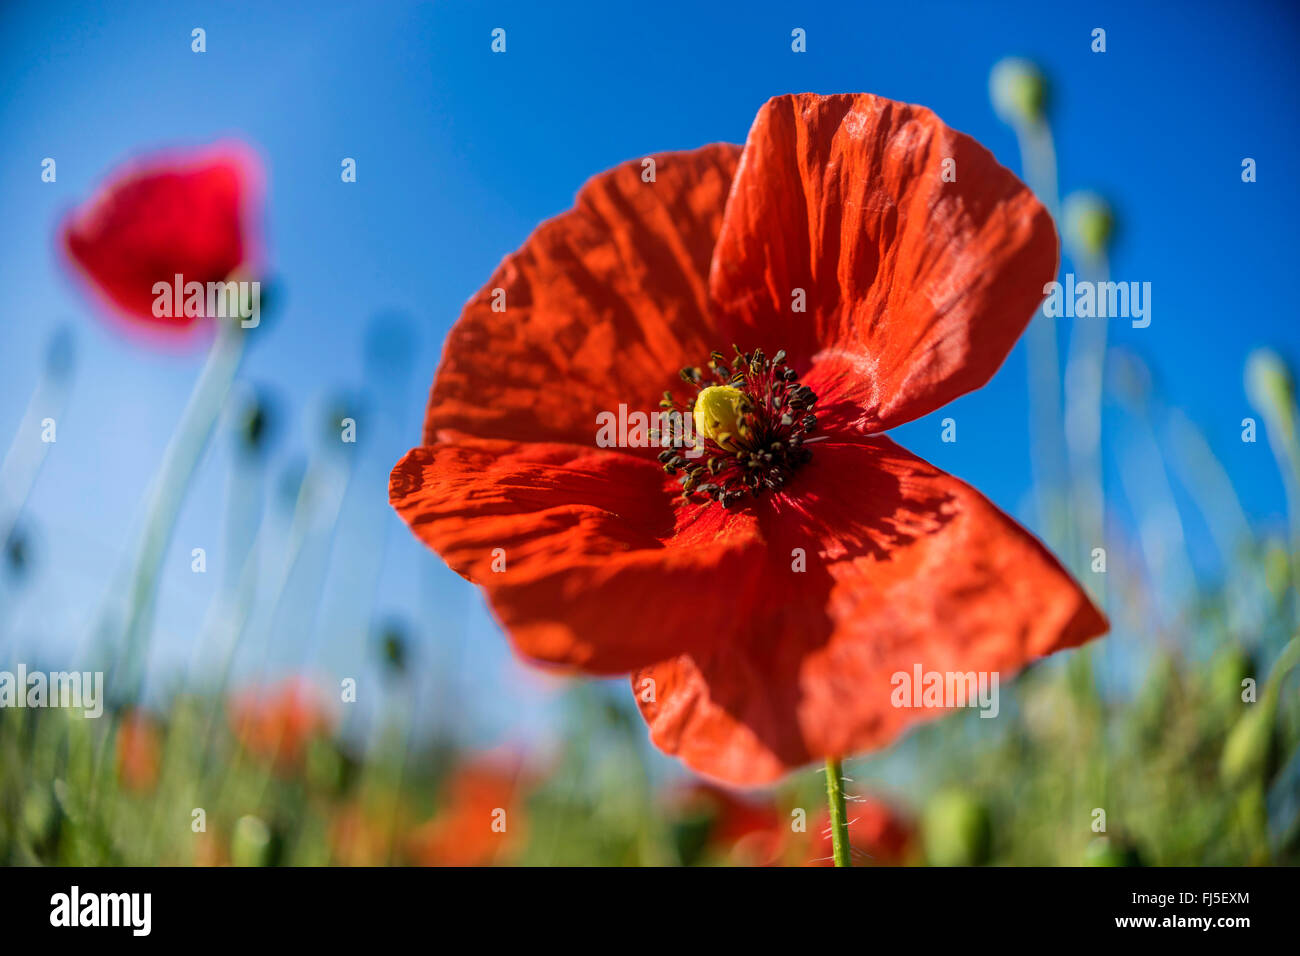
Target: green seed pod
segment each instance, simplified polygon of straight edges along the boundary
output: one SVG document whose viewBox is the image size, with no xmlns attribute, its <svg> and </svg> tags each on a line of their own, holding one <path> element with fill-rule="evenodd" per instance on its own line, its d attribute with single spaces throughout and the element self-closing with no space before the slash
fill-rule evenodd
<svg viewBox="0 0 1300 956">
<path fill-rule="evenodd" d="M 384 664 L 393 674 L 398 675 L 404 674 L 406 670 L 408 654 L 408 642 L 404 627 L 396 622 L 389 622 L 381 631 L 379 635 L 379 653 Z"/>
<path fill-rule="evenodd" d="M 1110 205 L 1101 196 L 1091 192 L 1078 192 L 1065 197 L 1062 208 L 1064 226 L 1063 238 L 1073 258 L 1087 260 L 1097 259 L 1105 253 L 1114 231 L 1114 218 Z"/>
<path fill-rule="evenodd" d="M 1270 426 L 1279 428 L 1288 433 L 1293 432 L 1295 427 L 1295 382 L 1290 370 L 1280 355 L 1271 349 L 1261 348 L 1253 351 L 1247 359 L 1245 371 L 1245 388 L 1248 399 Z"/>
<path fill-rule="evenodd" d="M 1017 58 L 1007 58 L 998 62 L 991 71 L 989 85 L 991 102 L 997 115 L 1005 122 L 1011 125 L 1029 125 L 1042 120 L 1047 100 L 1047 86 L 1044 76 L 1037 66 L 1028 60 Z"/>
<path fill-rule="evenodd" d="M 270 828 L 260 818 L 250 815 L 245 815 L 236 822 L 231 841 L 231 861 L 233 865 L 249 867 L 274 865 L 275 849 L 275 839 Z"/>
<path fill-rule="evenodd" d="M 255 456 L 266 448 L 274 419 L 269 397 L 262 391 L 249 389 L 241 398 L 235 412 L 234 430 L 239 449 Z"/>
</svg>

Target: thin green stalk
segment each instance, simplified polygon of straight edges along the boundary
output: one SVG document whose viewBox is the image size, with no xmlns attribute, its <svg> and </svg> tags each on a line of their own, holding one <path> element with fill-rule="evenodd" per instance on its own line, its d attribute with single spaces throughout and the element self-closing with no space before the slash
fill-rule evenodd
<svg viewBox="0 0 1300 956">
<path fill-rule="evenodd" d="M 228 394 L 242 355 L 245 338 L 243 331 L 236 322 L 221 322 L 218 327 L 209 355 L 168 449 L 153 488 L 152 496 L 144 526 L 141 547 L 136 557 L 128 589 L 129 609 L 123 652 L 127 687 L 131 700 L 138 695 L 143 680 L 160 568 L 185 493 Z"/>
<path fill-rule="evenodd" d="M 119 702 L 137 703 L 141 695 L 152 627 L 152 617 L 160 567 L 184 496 L 234 379 L 245 345 L 245 331 L 235 322 L 221 322 L 218 327 L 203 368 L 166 451 L 151 490 L 138 551 L 135 556 L 127 588 L 127 619 L 122 631 L 121 657 L 113 663 L 109 680 L 114 689 L 109 696 Z M 90 800 L 92 806 L 97 804 L 103 778 L 112 764 L 104 758 L 118 727 L 115 713 L 98 747 Z"/>
<path fill-rule="evenodd" d="M 71 347 L 67 336 L 58 333 L 53 337 L 43 372 L 30 398 L 25 412 L 8 450 L 0 464 L 0 547 L 5 547 L 18 524 L 43 463 L 54 443 L 36 439 L 43 433 L 42 421 L 49 419 L 56 423 L 60 422 L 70 394 L 72 374 L 70 352 Z M 6 635 L 4 619 L 14 604 L 4 582 L 0 582 L 0 639 Z"/>
<path fill-rule="evenodd" d="M 1069 462 L 1074 523 L 1072 548 L 1067 563 L 1079 576 L 1093 599 L 1105 610 L 1105 579 L 1089 573 L 1091 550 L 1104 542 L 1105 509 L 1100 439 L 1104 368 L 1108 333 L 1107 319 L 1095 318 L 1075 324 L 1070 340 L 1065 376 L 1065 398 L 1064 431 Z M 1081 269 L 1087 279 L 1096 282 L 1106 282 L 1110 271 L 1103 254 L 1086 258 Z"/>
<path fill-rule="evenodd" d="M 1030 391 L 1033 483 L 1038 523 L 1044 536 L 1058 551 L 1066 547 L 1069 534 L 1066 449 L 1062 436 L 1063 418 L 1056 320 L 1044 314 L 1040 306 L 1025 333 Z M 1027 183 L 1055 220 L 1059 220 L 1059 198 L 1055 149 L 1050 129 L 1044 119 L 1014 126 L 1020 150 L 1022 170 Z"/>
<path fill-rule="evenodd" d="M 841 760 L 837 758 L 827 758 L 825 768 L 828 804 L 830 815 L 834 862 L 835 867 L 851 867 L 850 845 Z"/>
</svg>

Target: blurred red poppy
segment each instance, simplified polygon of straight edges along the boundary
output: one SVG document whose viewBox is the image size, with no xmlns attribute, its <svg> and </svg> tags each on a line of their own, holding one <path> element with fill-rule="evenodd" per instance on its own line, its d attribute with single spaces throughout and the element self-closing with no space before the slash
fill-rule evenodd
<svg viewBox="0 0 1300 956">
<path fill-rule="evenodd" d="M 178 274 L 187 282 L 211 283 L 255 270 L 258 262 L 254 223 L 262 188 L 261 167 L 251 150 L 239 144 L 225 143 L 204 149 L 161 153 L 140 159 L 115 172 L 88 202 L 72 212 L 60 232 L 63 249 L 96 296 L 117 316 L 155 330 L 185 331 L 195 323 L 191 316 L 155 316 L 155 282 L 173 284 Z"/>
<path fill-rule="evenodd" d="M 763 866 L 780 862 L 791 832 L 788 820 L 770 800 L 750 800 L 726 789 L 706 784 L 693 785 L 681 798 L 679 810 L 693 813 L 702 811 L 708 815 L 707 849 L 711 855 L 736 866 Z"/>
<path fill-rule="evenodd" d="M 909 816 L 898 810 L 885 801 L 875 797 L 862 797 L 850 801 L 847 806 L 851 853 L 854 865 L 885 865 L 896 866 L 906 862 L 914 845 L 917 830 Z M 823 813 L 814 830 L 808 861 L 810 865 L 833 866 L 833 850 L 829 814 Z"/>
<path fill-rule="evenodd" d="M 314 686 L 302 678 L 290 678 L 272 687 L 246 689 L 235 696 L 230 707 L 230 721 L 232 729 L 240 743 L 251 753 L 272 763 L 282 772 L 293 772 L 300 768 L 308 747 L 313 740 L 328 733 L 332 725 L 332 717 Z"/>
<path fill-rule="evenodd" d="M 408 855 L 415 864 L 427 866 L 481 866 L 504 863 L 511 860 L 526 839 L 527 823 L 523 803 L 524 780 L 515 762 L 491 757 L 474 760 L 456 769 L 445 787 L 442 801 L 434 817 L 413 832 L 407 842 Z"/>
<path fill-rule="evenodd" d="M 119 781 L 128 789 L 139 792 L 153 791 L 157 783 L 161 765 L 162 745 L 162 736 L 156 721 L 143 712 L 133 711 L 122 719 L 117 731 L 116 744 L 116 756 Z"/>
<path fill-rule="evenodd" d="M 948 128 L 931 111 L 869 95 L 779 96 L 761 108 L 744 147 L 722 144 L 630 162 L 593 179 L 580 191 L 574 209 L 541 225 L 468 304 L 447 340 L 426 413 L 423 446 L 410 451 L 391 473 L 390 500 L 412 529 L 459 573 L 480 586 L 522 656 L 597 675 L 632 672 L 633 688 L 654 744 L 703 774 L 734 784 L 764 784 L 809 761 L 879 748 L 937 709 L 892 707 L 891 676 L 902 671 L 1015 672 L 1028 661 L 1103 633 L 1106 620 L 1042 545 L 977 492 L 880 435 L 988 382 L 1030 319 L 1058 265 L 1058 243 L 1051 218 L 1031 192 L 974 140 Z M 697 460 L 675 450 L 595 448 L 597 415 L 654 408 L 667 391 L 664 407 L 696 420 L 705 442 Z M 681 403 L 682 379 L 698 393 Z"/>
</svg>

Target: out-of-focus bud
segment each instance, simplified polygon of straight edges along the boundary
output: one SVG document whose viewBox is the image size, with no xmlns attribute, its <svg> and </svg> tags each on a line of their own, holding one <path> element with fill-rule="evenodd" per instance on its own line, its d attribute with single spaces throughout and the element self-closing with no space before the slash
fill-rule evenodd
<svg viewBox="0 0 1300 956">
<path fill-rule="evenodd" d="M 390 622 L 384 626 L 379 635 L 379 649 L 381 657 L 386 667 L 393 673 L 397 675 L 402 675 L 406 671 L 408 643 L 404 627 L 395 622 Z"/>
<path fill-rule="evenodd" d="M 14 524 L 10 529 L 7 537 L 3 544 L 4 562 L 6 569 L 14 579 L 21 579 L 26 572 L 30 563 L 31 550 L 28 536 L 22 525 Z"/>
<path fill-rule="evenodd" d="M 234 430 L 240 449 L 254 455 L 260 454 L 267 447 L 273 423 L 270 398 L 259 390 L 249 389 L 241 397 L 235 413 Z"/>
<path fill-rule="evenodd" d="M 1279 428 L 1286 434 L 1293 434 L 1295 429 L 1295 382 L 1290 370 L 1280 355 L 1271 349 L 1261 348 L 1253 351 L 1247 360 L 1245 371 L 1245 388 L 1247 396 L 1251 403 L 1264 417 L 1270 427 Z"/>
<path fill-rule="evenodd" d="M 1096 260 L 1105 253 L 1114 231 L 1114 217 L 1109 203 L 1098 194 L 1091 192 L 1076 192 L 1067 196 L 1063 203 L 1062 210 L 1064 226 L 1063 237 L 1072 257 L 1078 260 Z"/>
<path fill-rule="evenodd" d="M 1006 58 L 996 63 L 991 72 L 989 84 L 991 102 L 997 114 L 1004 122 L 1014 126 L 1030 125 L 1039 122 L 1043 116 L 1047 98 L 1047 85 L 1043 74 L 1033 62 L 1019 58 Z"/>
<path fill-rule="evenodd" d="M 277 853 L 275 836 L 265 822 L 256 816 L 244 815 L 236 822 L 231 842 L 231 865 L 250 867 L 275 865 Z"/>
<path fill-rule="evenodd" d="M 980 802 L 961 791 L 947 791 L 933 797 L 924 811 L 922 822 L 923 840 L 926 857 L 933 866 L 972 866 L 987 863 L 991 847 L 991 824 L 987 808 Z"/>
</svg>

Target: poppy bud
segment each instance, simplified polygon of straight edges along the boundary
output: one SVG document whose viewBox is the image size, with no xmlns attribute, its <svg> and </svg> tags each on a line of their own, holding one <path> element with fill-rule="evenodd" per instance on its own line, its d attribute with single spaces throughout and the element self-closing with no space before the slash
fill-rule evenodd
<svg viewBox="0 0 1300 956">
<path fill-rule="evenodd" d="M 250 391 L 244 399 L 236 414 L 236 425 L 235 429 L 240 448 L 252 454 L 257 454 L 265 448 L 270 430 L 271 419 L 269 402 L 266 396 L 256 391 Z"/>
<path fill-rule="evenodd" d="M 1275 425 L 1287 434 L 1295 431 L 1295 382 L 1285 362 L 1278 354 L 1270 349 L 1261 348 L 1253 351 L 1247 360 L 1245 375 L 1245 387 L 1248 398 L 1271 425 Z"/>
<path fill-rule="evenodd" d="M 231 863 L 236 866 L 270 866 L 275 864 L 276 850 L 276 839 L 271 830 L 260 818 L 250 815 L 245 815 L 236 822 L 231 842 Z"/>
<path fill-rule="evenodd" d="M 400 675 L 405 672 L 407 657 L 407 640 L 403 629 L 400 625 L 393 623 L 386 626 L 379 636 L 380 652 L 384 663 L 395 673 Z"/>
<path fill-rule="evenodd" d="M 988 861 L 991 842 L 991 826 L 986 806 L 963 792 L 949 791 L 938 795 L 929 802 L 923 816 L 923 839 L 926 856 L 933 866 L 967 866 L 980 865 Z"/>
<path fill-rule="evenodd" d="M 697 433 L 704 438 L 711 439 L 721 447 L 731 451 L 740 450 L 736 440 L 740 437 L 744 417 L 750 407 L 749 399 L 741 390 L 733 386 L 708 386 L 700 392 L 695 401 L 694 420 Z"/>
<path fill-rule="evenodd" d="M 990 97 L 996 113 L 1005 122 L 1011 125 L 1028 125 L 1041 121 L 1046 101 L 1046 82 L 1039 68 L 1030 61 L 1018 58 L 1006 58 L 996 64 L 990 74 Z"/>
<path fill-rule="evenodd" d="M 1063 206 L 1063 218 L 1064 222 L 1063 237 L 1073 256 L 1077 259 L 1095 259 L 1104 254 L 1113 233 L 1114 219 L 1110 206 L 1101 196 L 1091 192 L 1078 192 L 1066 197 Z"/>
<path fill-rule="evenodd" d="M 6 568 L 15 579 L 21 578 L 26 571 L 30 560 L 30 548 L 28 538 L 22 527 L 15 525 L 10 528 L 9 534 L 4 542 L 4 555 Z"/>
</svg>

